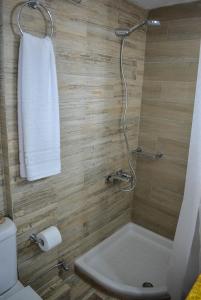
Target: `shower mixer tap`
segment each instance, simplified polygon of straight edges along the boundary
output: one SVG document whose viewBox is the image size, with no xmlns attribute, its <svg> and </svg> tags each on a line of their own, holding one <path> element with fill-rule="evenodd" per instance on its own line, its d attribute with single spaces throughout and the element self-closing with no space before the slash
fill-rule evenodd
<svg viewBox="0 0 201 300">
<path fill-rule="evenodd" d="M 119 171 L 109 174 L 106 178 L 106 183 L 110 183 L 114 184 L 118 182 L 123 182 L 130 183 L 132 179 L 132 176 L 131 175 L 127 173 L 122 171 L 123 170 L 119 170 Z"/>
</svg>

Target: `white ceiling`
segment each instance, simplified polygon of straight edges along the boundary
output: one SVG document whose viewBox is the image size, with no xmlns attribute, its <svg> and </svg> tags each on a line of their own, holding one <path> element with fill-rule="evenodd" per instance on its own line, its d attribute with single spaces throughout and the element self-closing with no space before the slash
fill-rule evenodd
<svg viewBox="0 0 201 300">
<path fill-rule="evenodd" d="M 190 2 L 194 2 L 196 0 L 128 0 L 131 2 L 137 5 L 146 9 L 152 9 L 164 6 L 168 6 L 178 4 L 186 3 Z"/>
</svg>

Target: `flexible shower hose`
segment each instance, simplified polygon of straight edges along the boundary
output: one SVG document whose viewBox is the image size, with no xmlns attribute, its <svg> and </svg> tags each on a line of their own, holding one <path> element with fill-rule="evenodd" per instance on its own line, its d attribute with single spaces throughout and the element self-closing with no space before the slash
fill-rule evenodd
<svg viewBox="0 0 201 300">
<path fill-rule="evenodd" d="M 120 189 L 125 192 L 130 192 L 134 190 L 136 186 L 136 175 L 131 156 L 128 139 L 127 132 L 127 119 L 128 99 L 128 90 L 127 81 L 125 76 L 123 60 L 123 54 L 124 48 L 125 38 L 122 38 L 121 42 L 120 53 L 120 68 L 122 81 L 123 91 L 122 102 L 123 108 L 122 113 L 122 117 L 123 133 L 125 141 L 127 154 L 128 162 L 129 167 L 131 175 L 131 181 L 129 185 Z"/>
</svg>

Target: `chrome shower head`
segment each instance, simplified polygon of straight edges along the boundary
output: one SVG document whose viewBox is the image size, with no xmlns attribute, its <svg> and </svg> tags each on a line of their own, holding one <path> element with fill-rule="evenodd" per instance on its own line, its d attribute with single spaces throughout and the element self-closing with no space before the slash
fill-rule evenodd
<svg viewBox="0 0 201 300">
<path fill-rule="evenodd" d="M 146 22 L 148 26 L 157 27 L 159 27 L 161 25 L 159 20 L 147 20 Z"/>
<path fill-rule="evenodd" d="M 116 37 L 117 36 L 123 38 L 127 37 L 128 36 L 133 32 L 140 28 L 141 27 L 145 25 L 150 26 L 160 26 L 160 21 L 156 20 L 149 20 L 147 19 L 138 24 L 130 28 L 119 28 L 115 30 Z"/>
</svg>

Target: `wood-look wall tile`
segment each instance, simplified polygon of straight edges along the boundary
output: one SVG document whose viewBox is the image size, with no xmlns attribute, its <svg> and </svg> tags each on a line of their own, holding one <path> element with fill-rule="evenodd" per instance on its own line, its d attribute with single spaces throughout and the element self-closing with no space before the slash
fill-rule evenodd
<svg viewBox="0 0 201 300">
<path fill-rule="evenodd" d="M 18 229 L 18 260 L 20 280 L 26 283 L 39 277 L 32 285 L 45 299 L 60 299 L 61 294 L 51 295 L 48 285 L 53 284 L 57 273 L 51 273 L 45 278 L 42 274 L 61 257 L 66 259 L 72 265 L 76 257 L 101 241 L 131 219 L 131 195 L 120 193 L 118 186 L 109 186 L 105 184 L 105 176 L 115 170 L 122 168 L 128 169 L 126 151 L 120 126 L 122 103 L 122 88 L 119 68 L 120 54 L 120 41 L 115 35 L 115 27 L 130 25 L 146 18 L 147 12 L 122 0 L 84 0 L 79 4 L 64 0 L 49 0 L 45 1 L 52 11 L 55 22 L 55 34 L 53 39 L 56 57 L 60 104 L 62 174 L 34 182 L 27 182 L 19 177 L 18 141 L 17 120 L 17 78 L 19 43 L 18 29 L 16 19 L 20 1 L 16 0 L 1 0 L 3 22 L 2 33 L 4 37 L 4 92 L 5 102 L 3 106 L 5 114 L 4 142 L 7 147 L 6 176 L 13 206 L 13 216 Z M 125 64 L 129 87 L 128 135 L 131 140 L 131 148 L 137 148 L 140 114 L 143 76 L 146 33 L 144 29 L 126 42 L 125 53 Z M 57 225 L 61 231 L 63 238 L 63 242 L 60 246 L 46 254 L 30 243 L 29 238 L 30 234 L 38 232 L 51 225 Z M 36 10 L 24 9 L 22 22 L 24 30 L 39 36 L 43 35 L 45 31 L 44 21 Z M 71 270 L 66 278 L 71 289 L 71 299 L 81 299 L 92 287 L 87 287 L 80 279 L 78 284 L 73 283 L 75 276 Z M 106 296 L 104 299 L 113 299 Z"/>
<path fill-rule="evenodd" d="M 145 72 L 143 88 L 140 126 L 139 145 L 151 153 L 161 152 L 165 155 L 160 161 L 149 161 L 141 159 L 137 159 L 137 172 L 138 184 L 134 193 L 133 208 L 133 220 L 138 223 L 158 233 L 173 239 L 183 197 L 191 129 L 195 92 L 200 43 L 200 30 L 197 26 L 201 21 L 201 14 L 197 10 L 200 4 L 198 3 L 192 3 L 188 4 L 172 6 L 151 11 L 150 18 L 161 20 L 161 26 L 158 28 L 149 28 L 147 35 L 147 39 L 145 65 Z"/>
</svg>

